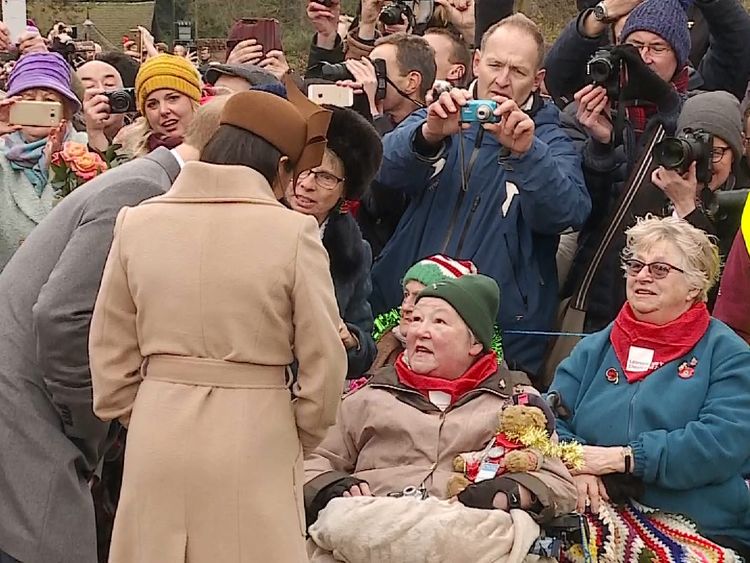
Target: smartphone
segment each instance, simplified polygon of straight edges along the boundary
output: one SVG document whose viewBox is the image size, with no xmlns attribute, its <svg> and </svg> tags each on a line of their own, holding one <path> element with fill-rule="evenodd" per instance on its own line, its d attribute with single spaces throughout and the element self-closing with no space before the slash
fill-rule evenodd
<svg viewBox="0 0 750 563">
<path fill-rule="evenodd" d="M 238 43 L 250 39 L 255 39 L 259 44 L 263 46 L 263 55 L 268 52 L 274 50 L 283 50 L 282 44 L 281 25 L 278 20 L 269 18 L 242 18 L 234 23 L 229 33 L 230 39 L 226 42 L 227 52 L 227 57 Z"/>
<path fill-rule="evenodd" d="M 11 43 L 17 43 L 21 35 L 26 31 L 27 23 L 27 17 L 26 0 L 2 0 L 2 21 L 9 27 L 10 39 Z"/>
<path fill-rule="evenodd" d="M 139 54 L 139 61 L 143 62 L 144 51 L 143 38 L 140 29 L 129 29 L 129 35 L 130 39 L 134 41 Z"/>
<path fill-rule="evenodd" d="M 38 101 L 30 101 L 23 100 L 12 103 L 9 112 L 9 122 L 13 125 L 48 127 L 53 127 L 58 125 L 63 119 L 63 108 L 62 104 L 58 102 Z"/>
<path fill-rule="evenodd" d="M 308 98 L 312 101 L 320 105 L 324 104 L 328 104 L 340 107 L 351 107 L 354 103 L 354 93 L 351 88 L 340 86 L 333 84 L 312 84 L 308 86 Z"/>
</svg>

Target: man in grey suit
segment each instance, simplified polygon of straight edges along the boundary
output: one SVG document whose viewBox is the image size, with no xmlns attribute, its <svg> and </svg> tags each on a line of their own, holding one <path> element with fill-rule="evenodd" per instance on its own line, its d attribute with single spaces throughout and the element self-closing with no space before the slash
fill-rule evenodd
<svg viewBox="0 0 750 563">
<path fill-rule="evenodd" d="M 97 561 L 96 531 L 90 480 L 111 439 L 110 425 L 95 418 L 92 407 L 92 392 L 88 361 L 88 334 L 91 317 L 112 238 L 115 218 L 122 206 L 134 206 L 169 189 L 179 173 L 183 162 L 196 159 L 217 127 L 224 97 L 198 110 L 184 144 L 172 150 L 159 148 L 148 155 L 114 169 L 82 186 L 63 200 L 32 232 L 0 274 L 0 563 L 19 561 L 26 563 L 93 563 Z"/>
</svg>

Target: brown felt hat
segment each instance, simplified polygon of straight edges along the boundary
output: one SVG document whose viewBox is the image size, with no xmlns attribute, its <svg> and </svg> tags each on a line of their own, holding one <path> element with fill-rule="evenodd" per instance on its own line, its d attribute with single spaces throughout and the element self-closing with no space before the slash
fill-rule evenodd
<svg viewBox="0 0 750 563">
<path fill-rule="evenodd" d="M 288 99 L 272 93 L 252 90 L 233 94 L 227 102 L 222 113 L 220 123 L 232 125 L 253 133 L 264 139 L 289 158 L 294 168 L 295 175 L 320 165 L 327 145 L 326 135 L 331 119 L 331 112 L 308 100 L 294 84 L 286 81 Z"/>
</svg>

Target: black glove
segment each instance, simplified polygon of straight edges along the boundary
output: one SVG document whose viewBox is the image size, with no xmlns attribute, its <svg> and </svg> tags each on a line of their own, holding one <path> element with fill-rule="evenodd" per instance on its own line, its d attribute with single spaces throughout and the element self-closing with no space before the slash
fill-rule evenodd
<svg viewBox="0 0 750 563">
<path fill-rule="evenodd" d="M 612 48 L 612 54 L 620 59 L 627 69 L 627 82 L 622 91 L 623 100 L 645 100 L 656 104 L 660 110 L 670 110 L 680 105 L 680 97 L 671 83 L 665 81 L 649 68 L 640 55 L 638 49 L 631 45 L 623 44 Z"/>
<path fill-rule="evenodd" d="M 368 482 L 351 476 L 346 477 L 334 482 L 320 490 L 316 495 L 312 502 L 306 509 L 306 519 L 308 528 L 317 520 L 318 514 L 332 499 L 342 497 L 344 493 L 349 490 L 352 486 Z"/>
<path fill-rule="evenodd" d="M 514 481 L 504 477 L 494 477 L 496 478 L 486 480 L 476 483 L 470 485 L 457 495 L 458 500 L 464 505 L 471 508 L 486 509 L 494 509 L 493 501 L 496 494 L 500 492 L 505 493 L 508 499 L 508 509 L 516 509 L 520 508 L 521 499 L 519 485 Z"/>
<path fill-rule="evenodd" d="M 645 493 L 645 486 L 642 480 L 638 477 L 628 474 L 615 473 L 600 476 L 611 502 L 618 506 L 623 506 L 629 499 L 640 500 Z"/>
<path fill-rule="evenodd" d="M 544 414 L 547 421 L 547 427 L 546 427 L 549 437 L 555 432 L 556 422 L 556 418 L 554 413 L 547 402 L 540 396 L 528 393 L 521 393 L 513 396 L 512 400 L 515 405 L 526 405 L 539 408 Z"/>
</svg>

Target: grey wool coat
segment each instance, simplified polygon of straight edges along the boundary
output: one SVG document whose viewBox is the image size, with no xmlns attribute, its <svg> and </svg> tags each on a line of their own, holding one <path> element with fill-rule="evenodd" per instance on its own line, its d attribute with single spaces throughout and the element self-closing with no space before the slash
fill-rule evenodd
<svg viewBox="0 0 750 563">
<path fill-rule="evenodd" d="M 87 346 L 90 321 L 112 239 L 115 219 L 120 209 L 166 192 L 181 170 L 171 151 L 161 148 L 147 156 L 113 169 L 71 193 L 32 231 L 0 275 L 0 550 L 25 563 L 95 563 L 97 558 L 94 510 L 88 481 L 108 443 L 109 426 L 94 415 Z"/>
</svg>

